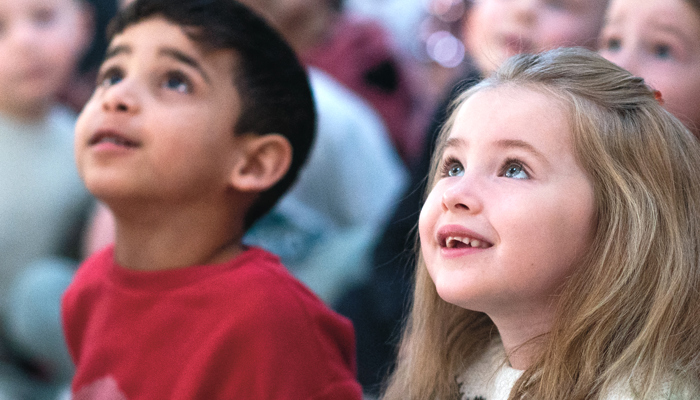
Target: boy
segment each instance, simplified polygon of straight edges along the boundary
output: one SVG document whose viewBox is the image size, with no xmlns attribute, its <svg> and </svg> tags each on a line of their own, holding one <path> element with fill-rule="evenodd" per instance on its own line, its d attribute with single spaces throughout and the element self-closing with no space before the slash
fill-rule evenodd
<svg viewBox="0 0 700 400">
<path fill-rule="evenodd" d="M 89 190 L 112 209 L 116 223 L 116 244 L 94 255 L 81 267 L 64 298 L 63 313 L 68 346 L 78 368 L 72 387 L 74 398 L 129 399 L 361 399 L 361 390 L 354 377 L 354 336 L 350 323 L 332 312 L 287 273 L 276 257 L 258 248 L 247 248 L 240 243 L 244 232 L 288 189 L 310 150 L 315 122 L 313 102 L 305 72 L 288 46 L 273 30 L 248 10 L 232 0 L 138 0 L 119 13 L 111 27 L 111 42 L 98 79 L 98 87 L 80 116 L 76 128 L 76 156 L 79 172 Z"/>
<path fill-rule="evenodd" d="M 53 391 L 52 386 L 67 384 L 71 378 L 73 366 L 64 343 L 59 315 L 61 295 L 71 280 L 77 262 L 56 259 L 60 256 L 76 256 L 70 242 L 91 199 L 80 180 L 73 160 L 72 143 L 75 115 L 57 102 L 57 95 L 73 72 L 90 39 L 90 16 L 82 0 L 3 0 L 0 4 L 0 147 L 0 316 L 0 398 L 35 398 Z"/>
</svg>

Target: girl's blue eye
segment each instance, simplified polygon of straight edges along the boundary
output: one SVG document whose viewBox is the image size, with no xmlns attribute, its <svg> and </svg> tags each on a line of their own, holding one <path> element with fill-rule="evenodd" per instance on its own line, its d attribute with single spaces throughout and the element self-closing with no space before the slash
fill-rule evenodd
<svg viewBox="0 0 700 400">
<path fill-rule="evenodd" d="M 460 162 L 451 158 L 447 158 L 449 159 L 444 160 L 442 166 L 441 175 L 444 177 L 451 177 L 462 176 L 464 173 L 464 168 Z"/>
<path fill-rule="evenodd" d="M 511 162 L 506 165 L 503 175 L 508 178 L 519 179 L 529 179 L 528 175 L 525 171 L 522 165 L 518 163 Z"/>
<path fill-rule="evenodd" d="M 448 172 L 448 176 L 454 177 L 455 176 L 462 176 L 464 172 L 463 167 L 458 163 L 453 163 L 453 164 L 449 166 Z"/>
</svg>

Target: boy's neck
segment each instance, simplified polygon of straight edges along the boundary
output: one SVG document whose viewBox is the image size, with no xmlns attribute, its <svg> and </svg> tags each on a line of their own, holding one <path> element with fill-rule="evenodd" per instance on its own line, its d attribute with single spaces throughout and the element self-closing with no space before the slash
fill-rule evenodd
<svg viewBox="0 0 700 400">
<path fill-rule="evenodd" d="M 191 266 L 222 263 L 231 259 L 243 251 L 242 238 L 243 233 L 242 222 L 227 212 L 220 212 L 221 207 L 213 207 L 203 210 L 199 207 L 166 207 L 156 205 L 126 212 L 117 207 L 112 207 L 115 215 L 116 223 L 115 258 L 117 264 L 129 269 L 147 271 L 173 269 Z"/>
</svg>

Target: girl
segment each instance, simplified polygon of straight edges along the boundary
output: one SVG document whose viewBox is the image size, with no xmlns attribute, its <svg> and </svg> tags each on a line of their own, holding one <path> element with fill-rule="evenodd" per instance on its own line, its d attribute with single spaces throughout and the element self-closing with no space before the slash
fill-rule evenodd
<svg viewBox="0 0 700 400">
<path fill-rule="evenodd" d="M 635 74 L 642 77 L 653 87 L 662 93 L 666 108 L 684 122 L 696 135 L 700 135 L 700 0 L 646 0 L 642 2 L 634 0 L 612 0 L 607 11 L 606 23 L 601 33 L 600 52 L 604 57 Z"/>
<path fill-rule="evenodd" d="M 397 365 L 383 399 L 530 399 L 545 400 L 699 398 L 700 336 L 698 329 L 700 263 L 700 146 L 688 130 L 657 103 L 653 91 L 637 78 L 586 49 L 562 49 L 536 55 L 521 55 L 510 60 L 492 76 L 459 97 L 440 136 L 430 176 L 429 191 L 419 222 L 421 254 L 417 269 L 412 310 L 403 334 Z"/>
</svg>

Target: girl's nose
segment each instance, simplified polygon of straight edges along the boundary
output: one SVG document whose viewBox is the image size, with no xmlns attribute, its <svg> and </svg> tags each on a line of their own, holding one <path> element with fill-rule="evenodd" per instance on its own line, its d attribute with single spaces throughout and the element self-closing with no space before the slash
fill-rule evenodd
<svg viewBox="0 0 700 400">
<path fill-rule="evenodd" d="M 477 213 L 481 211 L 483 206 L 480 194 L 480 190 L 477 188 L 477 184 L 475 180 L 465 175 L 465 176 L 454 178 L 452 182 L 447 182 L 448 187 L 444 191 L 442 195 L 442 203 L 443 211 L 462 212 Z"/>
</svg>

